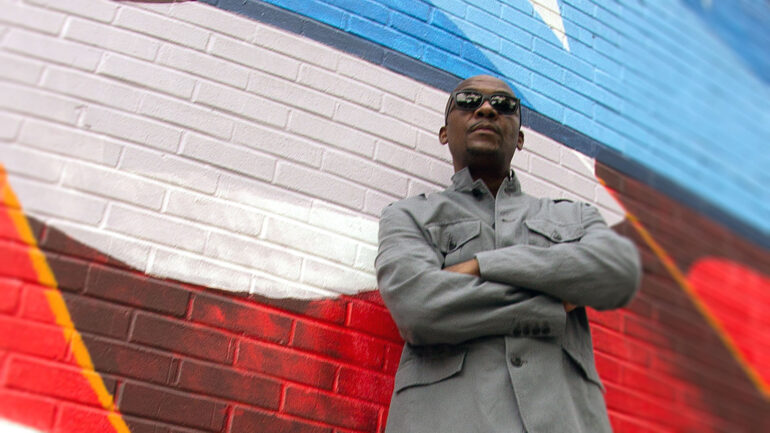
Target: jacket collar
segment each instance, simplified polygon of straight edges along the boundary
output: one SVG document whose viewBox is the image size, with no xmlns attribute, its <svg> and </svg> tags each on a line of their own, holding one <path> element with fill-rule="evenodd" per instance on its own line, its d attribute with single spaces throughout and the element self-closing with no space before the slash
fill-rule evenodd
<svg viewBox="0 0 770 433">
<path fill-rule="evenodd" d="M 455 173 L 452 177 L 452 189 L 459 192 L 471 192 L 475 189 L 482 188 L 488 192 L 489 191 L 486 185 L 481 179 L 473 180 L 468 168 L 466 167 Z M 511 169 L 508 176 L 502 184 L 500 188 L 513 195 L 517 195 L 521 194 L 521 187 L 513 169 Z"/>
</svg>

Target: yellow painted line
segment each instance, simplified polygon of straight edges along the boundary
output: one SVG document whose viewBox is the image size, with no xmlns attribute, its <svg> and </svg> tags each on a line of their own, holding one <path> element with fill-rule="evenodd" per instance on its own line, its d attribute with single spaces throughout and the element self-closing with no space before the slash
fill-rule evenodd
<svg viewBox="0 0 770 433">
<path fill-rule="evenodd" d="M 4 168 L 0 163 L 0 186 L 3 203 L 11 208 L 8 212 L 20 237 L 29 247 L 29 255 L 40 284 L 51 288 L 44 292 L 49 305 L 55 317 L 56 322 L 61 328 L 65 339 L 69 344 L 76 361 L 81 369 L 81 373 L 94 391 L 102 407 L 108 411 L 108 419 L 117 433 L 131 433 L 115 405 L 113 396 L 107 389 L 102 378 L 95 370 L 89 353 L 80 334 L 75 327 L 57 284 L 55 277 L 42 252 L 39 248 L 28 221 L 21 211 L 20 203 L 10 187 Z"/>
<path fill-rule="evenodd" d="M 770 387 L 752 365 L 746 359 L 720 321 L 714 315 L 694 289 L 676 263 L 660 244 L 651 235 L 636 216 L 623 207 L 626 213 L 626 217 L 637 232 L 651 249 L 675 281 L 688 296 L 697 310 L 706 320 L 752 382 L 766 400 L 770 400 Z M 603 186 L 607 187 L 605 181 L 597 177 Z"/>
</svg>

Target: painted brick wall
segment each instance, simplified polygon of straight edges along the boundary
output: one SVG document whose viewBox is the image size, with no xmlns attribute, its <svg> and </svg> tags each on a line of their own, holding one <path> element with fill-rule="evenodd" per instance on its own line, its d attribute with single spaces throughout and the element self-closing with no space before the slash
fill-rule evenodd
<svg viewBox="0 0 770 433">
<path fill-rule="evenodd" d="M 395 199 L 443 188 L 452 172 L 447 150 L 436 142 L 447 93 L 416 78 L 288 29 L 198 2 L 0 0 L 0 155 L 3 201 L 0 231 L 0 421 L 44 431 L 221 432 L 282 431 L 344 433 L 382 431 L 402 342 L 375 290 L 373 270 L 378 212 Z M 768 307 L 768 253 L 653 189 L 557 141 L 558 137 L 527 129 L 526 149 L 513 160 L 524 189 L 532 194 L 593 202 L 616 229 L 634 238 L 644 253 L 646 276 L 641 296 L 625 311 L 590 314 L 612 422 L 618 432 L 760 431 L 768 425 L 767 396 L 760 391 L 769 378 L 766 334 L 760 331 Z M 420 26 L 432 9 L 425 2 L 293 2 L 291 20 L 310 27 L 314 19 L 347 21 L 351 35 L 377 21 L 384 45 L 395 32 L 413 32 L 448 50 L 468 43 Z M 746 297 L 724 297 L 721 287 L 751 293 L 758 306 L 747 315 Z M 536 55 L 558 63 L 564 54 L 535 50 Z M 470 8 L 464 3 L 444 2 L 442 8 Z M 276 10 L 264 20 L 274 24 L 282 15 Z"/>
<path fill-rule="evenodd" d="M 768 237 L 767 209 L 768 195 L 763 187 L 768 159 L 762 150 L 769 130 L 766 122 L 751 119 L 767 119 L 767 58 L 760 47 L 770 41 L 766 23 L 770 17 L 770 7 L 756 0 L 737 0 L 733 3 L 691 0 L 641 2 L 637 0 L 423 0 L 407 2 L 384 0 L 353 2 L 345 0 L 319 0 L 301 3 L 291 0 L 270 0 L 266 1 L 383 45 L 461 77 L 490 72 L 507 78 L 522 96 L 526 105 L 597 140 L 723 209 L 745 224 L 761 227 L 762 236 Z M 230 0 L 206 0 L 225 9 L 248 11 L 245 2 Z M 724 142 L 729 142 L 732 152 L 723 152 Z M 731 167 L 743 167 L 739 173 Z"/>
</svg>

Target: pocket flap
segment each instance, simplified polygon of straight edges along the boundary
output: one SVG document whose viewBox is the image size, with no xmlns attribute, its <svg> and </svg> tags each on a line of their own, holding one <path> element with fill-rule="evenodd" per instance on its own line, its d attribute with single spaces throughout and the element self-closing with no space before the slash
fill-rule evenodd
<svg viewBox="0 0 770 433">
<path fill-rule="evenodd" d="M 429 227 L 427 227 L 434 239 L 438 240 L 437 245 L 442 253 L 448 253 L 458 248 L 480 234 L 481 224 L 478 220 L 463 221 Z"/>
<path fill-rule="evenodd" d="M 580 369 L 587 380 L 596 384 L 604 393 L 605 389 L 596 370 L 593 361 L 589 361 L 579 354 L 579 352 L 574 349 L 563 346 L 563 349 L 572 360 Z"/>
<path fill-rule="evenodd" d="M 556 243 L 574 241 L 580 239 L 585 233 L 585 231 L 581 224 L 561 224 L 545 219 L 529 219 L 525 221 L 525 223 L 529 230 L 533 231 L 547 238 Z"/>
<path fill-rule="evenodd" d="M 433 384 L 458 374 L 462 370 L 466 354 L 465 350 L 439 356 L 426 357 L 418 356 L 408 359 L 400 365 L 395 377 L 394 386 L 395 392 L 399 392 L 404 389 L 414 386 Z"/>
</svg>

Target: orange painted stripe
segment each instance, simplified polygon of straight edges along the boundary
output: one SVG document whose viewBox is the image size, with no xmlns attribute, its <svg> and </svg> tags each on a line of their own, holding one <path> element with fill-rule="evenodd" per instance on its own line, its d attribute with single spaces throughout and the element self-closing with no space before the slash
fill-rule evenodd
<svg viewBox="0 0 770 433">
<path fill-rule="evenodd" d="M 653 237 L 636 216 L 632 214 L 624 207 L 614 191 L 608 188 L 604 180 L 597 177 L 599 181 L 623 208 L 626 213 L 626 217 L 637 232 L 651 249 L 678 285 L 688 296 L 697 310 L 706 320 L 756 388 L 757 388 L 766 400 L 770 400 L 770 386 L 764 380 L 751 363 L 747 361 L 745 357 L 722 324 L 711 311 L 692 286 L 671 256 L 665 250 Z"/>
<path fill-rule="evenodd" d="M 30 260 L 35 270 L 39 283 L 50 288 L 44 292 L 49 305 L 55 317 L 56 322 L 61 328 L 65 339 L 68 343 L 77 362 L 81 369 L 81 373 L 94 391 L 102 407 L 109 411 L 108 418 L 117 433 L 131 433 L 115 405 L 113 396 L 107 389 L 101 377 L 95 370 L 89 353 L 80 334 L 75 327 L 63 298 L 60 292 L 54 275 L 43 253 L 39 248 L 28 221 L 22 212 L 8 212 L 19 235 L 21 240 L 29 246 L 29 252 Z M 10 208 L 21 210 L 20 203 L 11 189 L 4 167 L 0 163 L 0 193 L 3 203 Z"/>
</svg>

